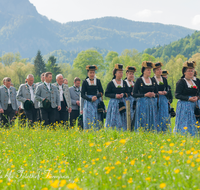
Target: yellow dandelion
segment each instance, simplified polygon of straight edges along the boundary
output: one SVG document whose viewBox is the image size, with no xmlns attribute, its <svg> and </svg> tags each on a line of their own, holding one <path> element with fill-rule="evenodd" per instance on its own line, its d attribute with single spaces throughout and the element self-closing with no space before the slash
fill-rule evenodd
<svg viewBox="0 0 200 190">
<path fill-rule="evenodd" d="M 76 183 L 69 183 L 67 186 L 68 189 L 77 189 L 77 187 L 78 187 Z"/>
<path fill-rule="evenodd" d="M 43 190 L 48 190 L 48 188 L 46 187 L 44 188 L 41 189 Z"/>
<path fill-rule="evenodd" d="M 94 143 L 90 143 L 89 146 L 92 147 L 94 146 Z"/>
<path fill-rule="evenodd" d="M 147 181 L 151 181 L 151 179 L 152 178 L 148 177 L 144 179 Z"/>
<path fill-rule="evenodd" d="M 134 165 L 135 164 L 135 160 L 133 160 L 129 163 L 132 165 Z"/>
<path fill-rule="evenodd" d="M 197 157 L 196 162 L 200 162 L 200 158 L 198 158 Z"/>
<path fill-rule="evenodd" d="M 169 147 L 170 145 L 171 147 L 174 146 L 174 143 L 170 143 Z"/>
<path fill-rule="evenodd" d="M 108 146 L 112 143 L 110 142 L 106 142 L 105 145 Z"/>
<path fill-rule="evenodd" d="M 116 179 L 120 180 L 121 178 L 121 176 L 120 176 Z"/>
<path fill-rule="evenodd" d="M 64 187 L 65 183 L 66 185 L 66 180 L 61 180 L 60 185 L 58 186 L 63 187 Z"/>
<path fill-rule="evenodd" d="M 121 163 L 122 162 L 118 161 L 114 164 L 116 165 L 120 165 Z"/>
<path fill-rule="evenodd" d="M 183 154 L 183 152 L 181 152 L 178 154 L 182 156 Z"/>
<path fill-rule="evenodd" d="M 168 156 L 166 157 L 165 158 L 166 161 L 170 160 L 170 157 Z"/>
<path fill-rule="evenodd" d="M 186 154 L 191 154 L 191 150 L 187 150 L 189 151 L 186 151 Z"/>
<path fill-rule="evenodd" d="M 74 181 L 75 182 L 77 183 L 79 180 L 79 178 L 75 178 Z"/>
<path fill-rule="evenodd" d="M 166 184 L 165 183 L 161 183 L 160 186 L 161 190 L 162 189 L 166 187 Z"/>
<path fill-rule="evenodd" d="M 62 168 L 61 173 L 64 173 L 65 171 L 65 169 L 63 169 Z"/>
<path fill-rule="evenodd" d="M 123 144 L 127 143 L 126 142 L 126 140 L 125 139 L 121 139 L 119 142 Z"/>
<path fill-rule="evenodd" d="M 176 173 L 176 174 L 180 172 L 180 171 L 181 170 L 177 169 L 173 171 Z"/>
<path fill-rule="evenodd" d="M 97 152 L 101 152 L 103 150 L 101 149 L 97 149 Z"/>
</svg>

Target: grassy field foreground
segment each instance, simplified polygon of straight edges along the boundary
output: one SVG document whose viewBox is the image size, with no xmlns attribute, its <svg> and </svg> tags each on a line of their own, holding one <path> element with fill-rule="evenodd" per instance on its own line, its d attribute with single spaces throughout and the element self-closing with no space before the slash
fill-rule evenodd
<svg viewBox="0 0 200 190">
<path fill-rule="evenodd" d="M 44 190 L 51 189 L 145 189 L 196 189 L 200 188 L 200 142 L 197 138 L 187 137 L 183 137 L 179 135 L 167 134 L 156 134 L 145 132 L 124 132 L 120 131 L 103 129 L 99 131 L 79 131 L 77 128 L 66 130 L 58 126 L 56 130 L 50 129 L 43 129 L 36 127 L 35 129 L 23 128 L 16 126 L 10 129 L 0 129 L 0 136 L 1 140 L 0 145 L 1 154 L 0 161 L 0 189 L 40 189 Z"/>
</svg>

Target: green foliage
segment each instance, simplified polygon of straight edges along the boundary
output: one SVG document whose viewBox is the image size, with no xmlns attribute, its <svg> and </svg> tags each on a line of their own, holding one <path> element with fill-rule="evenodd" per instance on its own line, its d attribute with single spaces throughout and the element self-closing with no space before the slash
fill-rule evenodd
<svg viewBox="0 0 200 190">
<path fill-rule="evenodd" d="M 26 81 L 25 80 L 25 79 L 27 75 L 33 73 L 34 69 L 34 65 L 29 63 L 25 63 L 27 64 L 20 62 L 13 62 L 11 65 L 7 66 L 6 66 L 1 63 L 0 64 L 0 81 L 2 81 L 4 77 L 10 77 L 12 81 L 12 82 L 16 88 L 17 88 Z"/>
<path fill-rule="evenodd" d="M 81 51 L 75 59 L 73 65 L 74 68 L 79 69 L 82 71 L 82 75 L 87 76 L 86 66 L 89 65 L 96 65 L 98 68 L 98 72 L 104 69 L 104 62 L 103 57 L 97 50 L 89 49 L 90 50 L 82 51 Z"/>
<path fill-rule="evenodd" d="M 41 52 L 39 49 L 38 51 L 34 61 L 34 73 L 35 79 L 37 82 L 40 81 L 40 75 L 46 71 L 45 65 L 45 61 L 44 63 L 41 53 Z"/>
<path fill-rule="evenodd" d="M 78 69 L 79 68 L 74 68 L 68 63 L 62 63 L 64 64 L 59 64 L 59 65 L 62 69 L 62 71 L 63 77 L 68 79 L 68 85 L 69 87 L 73 85 L 74 79 L 75 77 L 79 77 L 81 80 L 85 79 L 85 76 L 82 75 L 82 70 Z"/>
<path fill-rule="evenodd" d="M 56 65 L 56 58 L 54 56 L 50 56 L 46 65 L 46 69 L 47 71 L 52 73 L 52 78 L 53 76 L 52 82 L 54 82 L 57 80 L 55 79 L 57 74 L 61 74 L 61 70 L 59 66 L 58 65 L 57 63 Z"/>
<path fill-rule="evenodd" d="M 171 56 L 175 57 L 179 54 L 183 55 L 188 58 L 193 57 L 191 56 L 200 51 L 200 32 L 196 31 L 191 35 L 192 36 L 188 35 L 184 38 L 179 39 L 181 40 L 175 41 L 173 42 L 168 45 L 160 46 L 152 48 L 149 48 L 144 51 L 144 53 L 147 53 L 154 56 L 155 57 L 162 57 L 167 63 L 171 57 Z"/>
</svg>

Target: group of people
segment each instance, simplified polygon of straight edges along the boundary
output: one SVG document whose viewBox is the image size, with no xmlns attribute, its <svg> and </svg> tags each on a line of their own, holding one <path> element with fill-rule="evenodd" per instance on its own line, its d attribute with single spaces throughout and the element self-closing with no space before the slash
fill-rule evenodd
<svg viewBox="0 0 200 190">
<path fill-rule="evenodd" d="M 184 63 L 183 66 L 181 79 L 177 82 L 175 96 L 178 100 L 176 114 L 174 110 L 171 106 L 173 99 L 171 88 L 168 84 L 167 80 L 168 72 L 167 70 L 162 70 L 163 65 L 161 62 L 153 63 L 150 61 L 143 61 L 141 71 L 141 75 L 134 83 L 134 74 L 137 69 L 133 66 L 128 66 L 126 69 L 126 77 L 123 81 L 123 64 L 116 64 L 113 73 L 113 79 L 109 82 L 105 91 L 105 97 L 110 98 L 107 111 L 103 102 L 103 96 L 104 92 L 100 80 L 96 78 L 95 73 L 97 69 L 96 65 L 87 66 L 88 76 L 83 82 L 82 86 L 81 95 L 82 99 L 84 99 L 83 112 L 83 123 L 84 129 L 94 128 L 98 129 L 103 125 L 104 117 L 102 117 L 102 113 L 106 113 L 105 126 L 107 128 L 115 128 L 124 130 L 127 130 L 126 101 L 130 102 L 131 125 L 133 130 L 137 131 L 140 129 L 151 131 L 162 132 L 171 131 L 171 117 L 176 117 L 174 132 L 178 133 L 179 132 L 183 134 L 189 133 L 193 136 L 198 133 L 197 127 L 200 114 L 199 92 L 200 84 L 199 80 L 196 76 L 195 67 L 197 63 L 193 61 Z M 151 79 L 152 70 L 153 69 L 154 76 Z"/>
<path fill-rule="evenodd" d="M 71 126 L 73 126 L 80 112 L 80 86 L 81 80 L 77 76 L 74 80 L 74 85 L 68 89 L 68 85 L 64 81 L 62 74 L 58 74 L 56 77 L 56 83 L 51 84 L 52 78 L 52 73 L 46 72 L 41 75 L 41 82 L 34 84 L 34 77 L 31 73 L 27 77 L 24 84 L 21 84 L 17 92 L 13 85 L 12 87 L 11 78 L 7 77 L 3 78 L 3 84 L 0 88 L 0 104 L 1 122 L 3 126 L 8 125 L 14 120 L 15 116 L 18 112 L 22 113 L 20 118 L 26 119 L 32 124 L 38 121 L 44 122 L 44 125 L 48 125 L 53 124 L 56 122 L 61 123 L 65 123 L 69 120 Z M 70 120 L 68 119 L 70 115 Z"/>
<path fill-rule="evenodd" d="M 32 123 L 39 121 L 43 121 L 45 126 L 56 123 L 54 122 L 64 123 L 68 121 L 70 116 L 70 124 L 72 127 L 81 113 L 82 117 L 82 123 L 83 129 L 99 129 L 105 125 L 106 128 L 116 128 L 119 130 L 127 130 L 126 101 L 130 102 L 131 129 L 137 131 L 141 128 L 148 131 L 153 131 L 160 132 L 171 131 L 171 117 L 176 117 L 174 132 L 189 133 L 193 136 L 198 132 L 197 127 L 200 116 L 200 107 L 199 95 L 200 81 L 196 76 L 195 67 L 197 62 L 184 62 L 182 71 L 183 77 L 177 82 L 175 96 L 178 100 L 176 114 L 171 106 L 173 99 L 170 87 L 167 82 L 168 70 L 162 70 L 162 62 L 153 63 L 150 61 L 142 61 L 141 76 L 135 81 L 134 73 L 136 72 L 136 67 L 132 66 L 126 67 L 126 77 L 123 81 L 123 75 L 124 69 L 122 64 L 115 64 L 113 71 L 113 79 L 108 83 L 104 96 L 110 98 L 107 109 L 103 101 L 104 91 L 100 79 L 97 79 L 95 74 L 97 69 L 97 65 L 89 65 L 86 67 L 87 73 L 87 77 L 82 83 L 82 87 L 80 87 L 81 81 L 77 76 L 74 80 L 74 85 L 69 88 L 64 82 L 62 74 L 56 75 L 56 83 L 51 84 L 52 78 L 52 73 L 48 72 L 42 74 L 40 83 L 34 84 L 34 76 L 30 73 L 26 79 L 26 83 L 21 85 L 17 93 L 15 88 L 11 86 L 11 79 L 8 77 L 4 78 L 3 84 L 0 88 L 0 110 L 2 123 L 6 124 L 13 119 L 18 110 L 23 110 L 27 119 Z M 151 79 L 152 70 L 153 69 L 154 76 Z"/>
</svg>

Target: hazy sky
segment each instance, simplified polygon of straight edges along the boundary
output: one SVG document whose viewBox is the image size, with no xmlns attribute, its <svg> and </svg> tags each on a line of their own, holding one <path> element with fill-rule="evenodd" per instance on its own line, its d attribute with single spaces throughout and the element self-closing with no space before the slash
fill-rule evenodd
<svg viewBox="0 0 200 190">
<path fill-rule="evenodd" d="M 39 13 L 59 22 L 64 23 L 72 21 L 79 21 L 88 19 L 97 18 L 108 16 L 116 16 L 125 18 L 136 21 L 153 22 L 157 22 L 167 24 L 171 24 L 178 25 L 193 29 L 200 30 L 200 0 L 136 0 L 138 1 L 132 0 L 29 0 L 36 8 Z"/>
</svg>

